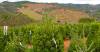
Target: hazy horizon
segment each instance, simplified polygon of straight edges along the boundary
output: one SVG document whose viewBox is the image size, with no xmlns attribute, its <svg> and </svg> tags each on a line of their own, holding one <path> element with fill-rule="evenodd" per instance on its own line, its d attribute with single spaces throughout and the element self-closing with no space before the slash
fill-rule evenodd
<svg viewBox="0 0 100 52">
<path fill-rule="evenodd" d="M 22 1 L 29 1 L 33 2 L 46 3 L 63 3 L 68 4 L 66 3 L 79 4 L 94 4 L 92 5 L 100 4 L 100 1 L 98 0 L 0 0 L 0 2 L 7 1 L 13 2 Z"/>
</svg>

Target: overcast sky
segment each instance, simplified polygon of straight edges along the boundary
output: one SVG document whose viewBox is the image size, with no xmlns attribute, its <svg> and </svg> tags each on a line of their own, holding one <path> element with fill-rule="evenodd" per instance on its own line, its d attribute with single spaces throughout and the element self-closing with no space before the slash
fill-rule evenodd
<svg viewBox="0 0 100 52">
<path fill-rule="evenodd" d="M 100 4 L 100 0 L 24 0 L 27 1 L 40 2 L 45 2 L 52 3 L 50 2 L 61 3 L 68 3 L 81 4 Z M 11 2 L 18 1 L 25 1 L 23 0 L 7 0 L 9 1 L 13 1 Z M 0 2 L 4 1 L 8 1 L 6 0 L 0 0 Z"/>
</svg>

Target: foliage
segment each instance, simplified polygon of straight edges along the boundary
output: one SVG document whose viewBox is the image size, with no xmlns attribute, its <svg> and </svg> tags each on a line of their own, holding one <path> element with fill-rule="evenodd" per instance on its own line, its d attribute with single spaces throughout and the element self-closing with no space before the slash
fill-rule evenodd
<svg viewBox="0 0 100 52">
<path fill-rule="evenodd" d="M 81 23 L 90 23 L 95 22 L 95 19 L 93 18 L 82 18 L 78 21 Z"/>
<path fill-rule="evenodd" d="M 100 32 L 99 33 L 100 29 L 100 25 L 99 23 L 95 23 L 81 24 L 83 23 L 77 24 L 62 24 L 46 22 L 42 22 L 41 24 L 33 24 L 21 27 L 13 27 L 9 28 L 8 33 L 8 35 L 3 35 L 3 31 L 2 30 L 4 29 L 1 29 L 0 34 L 1 39 L 0 40 L 0 51 L 3 52 L 63 52 L 63 37 L 67 36 L 71 36 L 71 46 L 69 50 L 69 52 L 99 52 L 100 42 L 100 38 L 99 40 L 100 34 L 99 36 Z M 33 47 L 31 48 L 27 47 L 30 45 Z M 55 39 L 56 43 L 52 40 Z"/>
</svg>

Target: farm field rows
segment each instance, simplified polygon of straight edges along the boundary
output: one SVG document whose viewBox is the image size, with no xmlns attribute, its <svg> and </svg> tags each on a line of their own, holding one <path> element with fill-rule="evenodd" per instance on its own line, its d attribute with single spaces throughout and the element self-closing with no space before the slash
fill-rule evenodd
<svg viewBox="0 0 100 52">
<path fill-rule="evenodd" d="M 99 52 L 100 48 L 100 23 L 96 23 L 82 24 L 83 23 L 77 24 L 65 24 L 49 23 L 42 23 L 40 24 L 33 24 L 21 27 L 10 27 L 8 30 L 8 31 L 7 35 L 4 35 L 3 32 L 3 28 L 0 28 L 0 51 L 3 52 L 63 52 L 64 50 L 64 44 L 63 46 L 64 41 L 64 37 L 68 37 L 67 38 L 71 37 L 71 44 L 68 50 L 70 51 L 68 52 Z M 54 39 L 55 41 L 52 40 Z M 56 40 L 56 44 L 55 42 Z"/>
</svg>

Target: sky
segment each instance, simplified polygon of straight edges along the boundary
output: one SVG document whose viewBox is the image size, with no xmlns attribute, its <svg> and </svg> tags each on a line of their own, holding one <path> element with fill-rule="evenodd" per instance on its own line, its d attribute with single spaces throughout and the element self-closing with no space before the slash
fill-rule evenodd
<svg viewBox="0 0 100 52">
<path fill-rule="evenodd" d="M 100 4 L 100 0 L 8 0 L 9 1 L 13 2 L 18 1 L 26 1 L 39 2 L 43 2 L 46 3 L 44 2 L 53 3 L 67 3 L 80 4 L 91 4 L 95 5 L 96 4 Z M 0 2 L 7 1 L 7 0 L 0 0 Z"/>
</svg>

